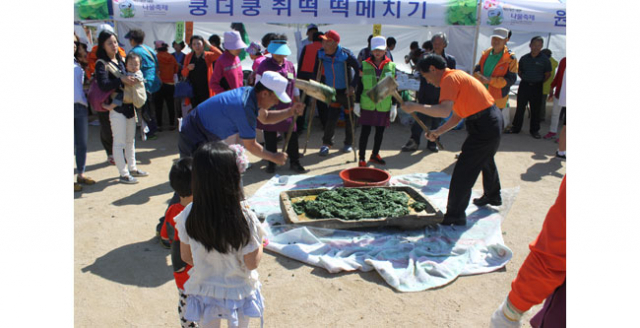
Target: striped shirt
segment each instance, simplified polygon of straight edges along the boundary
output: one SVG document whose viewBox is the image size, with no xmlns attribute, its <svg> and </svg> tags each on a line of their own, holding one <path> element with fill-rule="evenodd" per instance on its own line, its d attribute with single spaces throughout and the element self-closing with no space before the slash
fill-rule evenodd
<svg viewBox="0 0 640 328">
<path fill-rule="evenodd" d="M 520 58 L 519 65 L 519 71 L 522 82 L 536 83 L 544 81 L 544 74 L 551 71 L 551 63 L 549 59 L 545 55 L 541 54 L 533 58 L 530 53 L 528 53 Z"/>
</svg>

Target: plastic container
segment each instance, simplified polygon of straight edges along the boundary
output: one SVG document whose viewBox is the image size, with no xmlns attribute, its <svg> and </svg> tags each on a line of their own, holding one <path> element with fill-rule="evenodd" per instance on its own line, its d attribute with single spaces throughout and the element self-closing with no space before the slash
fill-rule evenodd
<svg viewBox="0 0 640 328">
<path fill-rule="evenodd" d="M 391 176 L 388 172 L 379 169 L 367 167 L 357 167 L 344 170 L 339 173 L 340 178 L 342 179 L 345 187 L 360 187 L 383 186 L 388 186 Z"/>
</svg>

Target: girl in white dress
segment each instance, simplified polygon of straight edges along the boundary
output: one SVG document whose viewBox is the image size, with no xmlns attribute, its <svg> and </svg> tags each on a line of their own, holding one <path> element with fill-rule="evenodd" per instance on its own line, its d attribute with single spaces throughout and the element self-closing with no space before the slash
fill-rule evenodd
<svg viewBox="0 0 640 328">
<path fill-rule="evenodd" d="M 186 320 L 197 321 L 201 327 L 220 327 L 222 319 L 227 319 L 230 327 L 248 327 L 250 318 L 260 318 L 262 323 L 264 307 L 257 270 L 263 251 L 262 239 L 263 231 L 256 216 L 243 201 L 243 195 L 239 171 L 236 162 L 236 153 L 222 142 L 203 144 L 193 155 L 192 178 L 193 201 L 175 219 L 180 241 L 182 260 L 194 266 L 189 272 L 190 279 L 184 284 L 185 294 L 188 294 L 185 316 Z"/>
</svg>

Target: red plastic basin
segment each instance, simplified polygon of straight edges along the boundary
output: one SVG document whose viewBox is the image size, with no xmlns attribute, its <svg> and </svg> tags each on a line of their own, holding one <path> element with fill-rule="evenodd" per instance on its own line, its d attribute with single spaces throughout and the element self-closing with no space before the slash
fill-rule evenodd
<svg viewBox="0 0 640 328">
<path fill-rule="evenodd" d="M 379 169 L 367 167 L 357 167 L 355 168 L 345 169 L 339 173 L 340 178 L 342 179 L 345 187 L 356 187 L 379 186 L 388 186 L 391 176 L 388 172 Z"/>
</svg>

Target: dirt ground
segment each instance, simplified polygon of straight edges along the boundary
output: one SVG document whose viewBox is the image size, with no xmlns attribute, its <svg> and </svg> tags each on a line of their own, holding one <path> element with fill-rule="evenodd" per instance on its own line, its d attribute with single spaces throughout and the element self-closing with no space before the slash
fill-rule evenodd
<svg viewBox="0 0 640 328">
<path fill-rule="evenodd" d="M 400 293 L 389 287 L 376 272 L 345 272 L 336 274 L 266 251 L 258 269 L 265 299 L 265 327 L 487 327 L 492 314 L 510 290 L 510 284 L 528 253 L 528 245 L 538 234 L 547 211 L 555 200 L 561 180 L 566 172 L 566 162 L 554 157 L 557 146 L 552 140 L 534 139 L 527 133 L 529 124 L 526 117 L 523 130 L 519 135 L 504 135 L 496 159 L 503 188 L 521 188 L 512 207 L 502 226 L 505 243 L 514 253 L 513 259 L 502 269 L 492 273 L 460 277 L 445 287 L 414 293 Z M 168 179 L 168 173 L 173 161 L 177 159 L 177 131 L 160 132 L 157 140 L 143 142 L 136 140 L 137 159 L 140 169 L 150 172 L 149 177 L 139 179 L 139 185 L 125 185 L 117 182 L 117 169 L 106 162 L 106 156 L 99 139 L 99 126 L 90 126 L 86 174 L 99 182 L 74 194 L 74 283 L 75 327 L 179 327 L 177 308 L 178 295 L 170 263 L 169 251 L 161 247 L 155 235 L 155 228 L 172 194 Z M 386 169 L 393 175 L 433 171 L 451 174 L 466 131 L 452 131 L 441 137 L 446 150 L 435 153 L 428 151 L 424 139 L 419 151 L 411 153 L 399 152 L 409 135 L 409 128 L 397 121 L 385 132 L 381 155 L 387 162 Z M 353 153 L 343 154 L 334 149 L 326 159 L 318 156 L 322 132 L 319 124 L 314 124 L 307 154 L 300 161 L 310 171 L 308 175 L 337 174 L 340 170 L 355 166 L 344 162 L 353 159 Z M 266 163 L 251 155 L 252 166 L 244 175 L 245 193 L 250 198 L 272 175 L 264 173 Z M 338 129 L 336 135 L 336 145 L 341 147 L 345 129 Z M 281 175 L 293 174 L 286 164 L 275 172 Z M 525 325 L 541 306 L 537 306 L 525 315 Z M 541 134 L 546 134 L 549 125 L 548 120 L 542 123 Z M 477 180 L 474 190 L 482 190 L 481 178 Z M 374 142 L 370 135 L 369 150 Z M 259 321 L 253 321 L 252 326 L 259 326 Z M 301 149 L 305 140 L 301 136 Z"/>
</svg>

